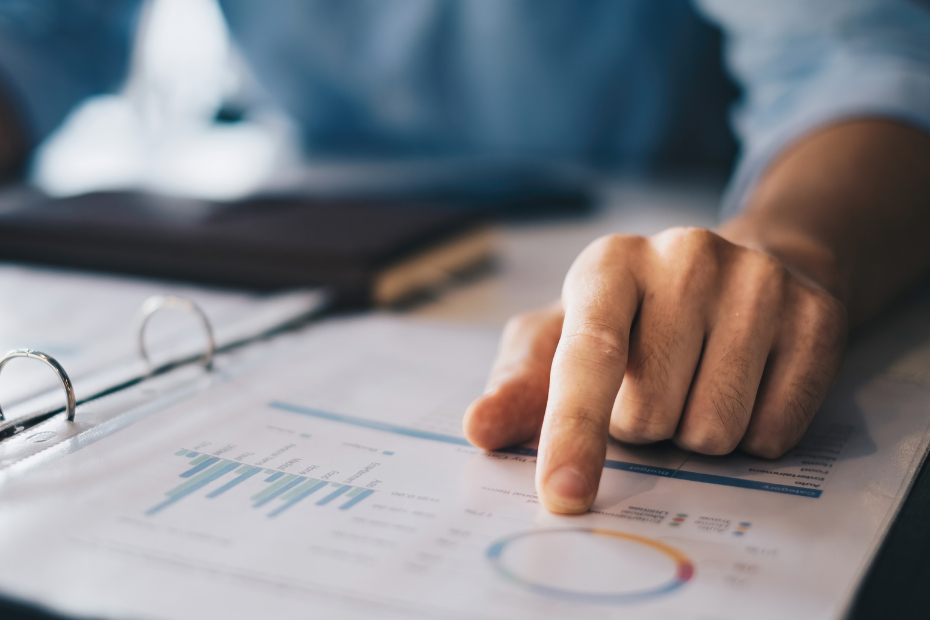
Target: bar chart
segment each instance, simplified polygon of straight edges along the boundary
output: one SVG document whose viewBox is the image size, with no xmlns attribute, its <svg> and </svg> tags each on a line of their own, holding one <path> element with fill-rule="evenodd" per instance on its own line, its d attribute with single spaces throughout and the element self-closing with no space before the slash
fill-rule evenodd
<svg viewBox="0 0 930 620">
<path fill-rule="evenodd" d="M 189 467 L 179 474 L 182 482 L 166 492 L 163 500 L 145 511 L 146 516 L 152 516 L 187 498 L 199 496 L 209 500 L 220 496 L 245 483 L 260 487 L 258 491 L 247 497 L 253 508 L 264 510 L 269 518 L 274 518 L 303 502 L 320 507 L 334 506 L 339 510 L 349 510 L 375 493 L 372 489 L 328 481 L 247 464 L 182 448 L 174 454 L 189 460 Z M 304 501 L 313 496 L 312 500 Z"/>
</svg>

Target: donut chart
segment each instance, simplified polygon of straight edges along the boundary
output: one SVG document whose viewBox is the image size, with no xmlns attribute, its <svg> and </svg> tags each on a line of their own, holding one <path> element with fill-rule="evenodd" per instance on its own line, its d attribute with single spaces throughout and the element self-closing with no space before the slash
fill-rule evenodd
<svg viewBox="0 0 930 620">
<path fill-rule="evenodd" d="M 685 585 L 694 575 L 694 565 L 686 555 L 674 547 L 654 539 L 625 532 L 594 528 L 559 528 L 534 530 L 511 535 L 493 543 L 486 552 L 487 558 L 499 574 L 512 583 L 540 595 L 569 601 L 599 604 L 623 604 L 641 602 L 670 594 Z"/>
</svg>

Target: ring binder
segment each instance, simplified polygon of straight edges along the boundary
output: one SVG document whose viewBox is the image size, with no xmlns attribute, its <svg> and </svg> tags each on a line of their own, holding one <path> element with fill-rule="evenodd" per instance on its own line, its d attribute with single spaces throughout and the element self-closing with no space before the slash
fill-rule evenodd
<svg viewBox="0 0 930 620">
<path fill-rule="evenodd" d="M 144 340 L 144 331 L 151 317 L 160 310 L 167 308 L 177 308 L 191 312 L 199 318 L 208 339 L 208 345 L 203 357 L 204 367 L 208 370 L 212 370 L 213 361 L 216 349 L 216 343 L 211 323 L 205 312 L 191 300 L 173 295 L 156 295 L 147 299 L 142 305 L 137 316 L 137 334 L 139 354 L 147 363 L 151 364 Z"/>
<path fill-rule="evenodd" d="M 60 363 L 54 358 L 41 352 L 27 349 L 17 349 L 9 352 L 0 359 L 0 372 L 9 361 L 16 358 L 28 358 L 42 361 L 54 370 L 61 382 L 66 394 L 66 404 L 65 409 L 68 421 L 73 422 L 75 418 L 76 399 L 72 381 Z M 42 422 L 51 417 L 58 414 L 60 410 L 47 411 L 11 420 L 6 420 L 0 407 L 0 440 L 6 438 Z"/>
</svg>

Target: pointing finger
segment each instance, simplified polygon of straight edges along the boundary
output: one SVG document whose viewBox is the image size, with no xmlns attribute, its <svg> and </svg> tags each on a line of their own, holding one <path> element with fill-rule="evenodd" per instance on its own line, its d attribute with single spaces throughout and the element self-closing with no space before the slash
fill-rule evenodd
<svg viewBox="0 0 930 620">
<path fill-rule="evenodd" d="M 564 321 L 561 336 L 552 366 L 548 401 L 541 433 L 536 476 L 537 489 L 543 505 L 552 512 L 575 513 L 586 511 L 594 499 L 604 463 L 610 415 L 626 367 L 630 329 L 642 296 L 634 274 L 642 266 L 644 253 L 648 251 L 647 240 L 637 237 L 611 236 L 593 243 L 581 254 L 569 272 L 563 289 Z"/>
</svg>

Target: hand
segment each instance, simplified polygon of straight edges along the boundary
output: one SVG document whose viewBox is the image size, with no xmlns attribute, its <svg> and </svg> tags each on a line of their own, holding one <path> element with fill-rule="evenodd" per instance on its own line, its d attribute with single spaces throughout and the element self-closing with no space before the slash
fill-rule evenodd
<svg viewBox="0 0 930 620">
<path fill-rule="evenodd" d="M 847 334 L 846 311 L 841 303 L 814 282 L 793 273 L 773 256 L 738 245 L 704 229 L 671 229 L 649 238 L 619 235 L 601 238 L 584 249 L 566 276 L 561 303 L 513 318 L 507 325 L 485 394 L 470 406 L 463 423 L 468 440 L 483 449 L 494 449 L 540 437 L 535 484 L 544 507 L 560 514 L 587 511 L 595 497 L 604 462 L 608 435 L 628 443 L 647 443 L 670 439 L 685 450 L 714 455 L 726 454 L 738 448 L 765 458 L 777 458 L 800 439 L 822 402 L 840 364 Z"/>
</svg>

